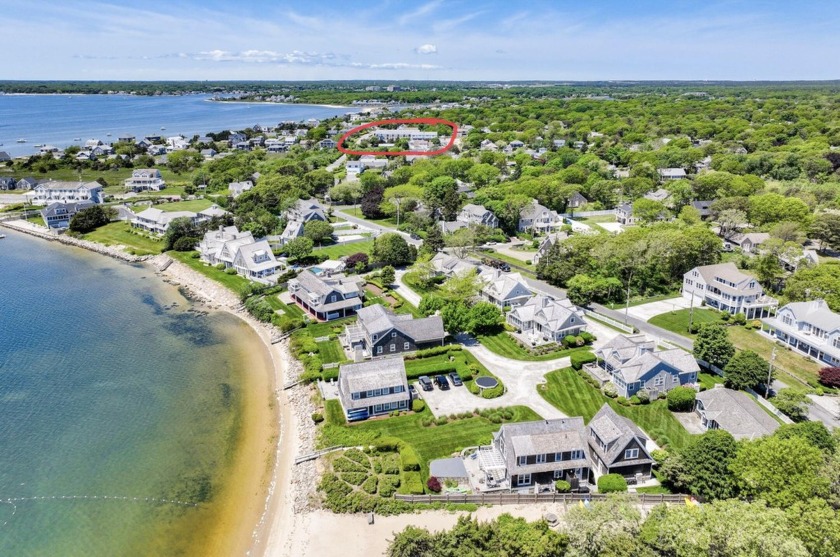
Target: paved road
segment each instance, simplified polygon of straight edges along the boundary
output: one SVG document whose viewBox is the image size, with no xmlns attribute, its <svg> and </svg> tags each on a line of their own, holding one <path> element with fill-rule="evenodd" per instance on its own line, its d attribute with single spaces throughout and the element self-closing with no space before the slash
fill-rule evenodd
<svg viewBox="0 0 840 557">
<path fill-rule="evenodd" d="M 405 238 L 408 243 L 419 247 L 423 240 L 415 240 L 411 238 L 409 234 L 397 230 L 393 228 L 384 226 L 362 219 L 344 211 L 334 209 L 333 214 L 342 218 L 351 223 L 373 230 L 377 235 L 386 232 L 394 232 L 399 234 Z"/>
<path fill-rule="evenodd" d="M 598 313 L 635 327 L 640 331 L 645 333 L 651 336 L 663 339 L 688 351 L 693 351 L 693 341 L 686 337 L 659 327 L 650 324 L 643 320 L 629 315 L 625 318 L 625 312 L 613 310 L 599 304 L 592 303 L 591 308 Z"/>
<path fill-rule="evenodd" d="M 334 172 L 337 168 L 343 164 L 346 159 L 346 154 L 342 154 L 338 159 L 326 167 L 325 170 L 328 172 Z"/>
<path fill-rule="evenodd" d="M 834 407 L 840 406 L 836 401 L 837 399 L 826 397 L 819 397 L 816 395 L 808 395 L 810 402 L 808 409 L 808 418 L 813 421 L 818 421 L 823 423 L 827 428 L 831 429 L 840 428 L 840 410 L 833 411 Z M 834 405 L 830 404 L 834 401 Z"/>
<path fill-rule="evenodd" d="M 396 279 L 396 283 L 392 287 L 394 291 L 395 291 L 407 301 L 416 307 L 419 307 L 421 296 L 403 282 L 403 277 L 407 271 L 403 269 L 396 271 L 395 275 Z"/>
</svg>

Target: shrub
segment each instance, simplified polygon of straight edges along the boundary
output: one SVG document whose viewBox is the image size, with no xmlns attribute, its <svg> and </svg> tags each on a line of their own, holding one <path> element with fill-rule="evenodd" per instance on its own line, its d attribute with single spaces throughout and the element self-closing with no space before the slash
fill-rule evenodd
<svg viewBox="0 0 840 557">
<path fill-rule="evenodd" d="M 475 395 L 479 395 L 480 393 L 480 389 L 473 381 L 466 386 L 471 394 Z"/>
<path fill-rule="evenodd" d="M 362 465 L 358 463 L 342 457 L 337 459 L 332 463 L 332 467 L 335 472 L 339 472 L 362 473 L 366 474 L 368 469 L 366 465 Z"/>
<path fill-rule="evenodd" d="M 226 269 L 225 272 L 228 275 L 235 275 L 236 273 L 236 269 L 231 267 L 231 268 Z"/>
<path fill-rule="evenodd" d="M 383 457 L 381 461 L 381 465 L 382 473 L 386 475 L 398 475 L 400 471 L 400 464 L 399 455 L 395 454 L 390 454 Z"/>
<path fill-rule="evenodd" d="M 427 481 L 426 485 L 429 490 L 435 493 L 439 493 L 442 488 L 440 481 L 434 476 L 430 476 Z"/>
<path fill-rule="evenodd" d="M 445 416 L 441 416 L 435 420 L 435 424 L 439 426 L 446 425 L 448 422 L 448 418 Z"/>
<path fill-rule="evenodd" d="M 372 461 L 373 466 L 373 472 L 376 474 L 381 474 L 382 472 L 382 463 L 379 459 L 376 459 Z"/>
<path fill-rule="evenodd" d="M 616 402 L 621 405 L 624 406 L 630 406 L 630 401 L 627 397 L 620 396 L 616 398 Z"/>
<path fill-rule="evenodd" d="M 641 389 L 635 396 L 641 404 L 647 404 L 650 402 L 651 398 L 650 392 L 645 389 Z"/>
<path fill-rule="evenodd" d="M 369 494 L 374 494 L 377 492 L 378 478 L 375 476 L 370 476 L 363 482 L 361 486 L 362 490 Z"/>
<path fill-rule="evenodd" d="M 580 352 L 571 355 L 570 357 L 571 365 L 574 369 L 579 370 L 586 364 L 592 363 L 597 361 L 597 357 L 593 353 L 589 352 Z"/>
<path fill-rule="evenodd" d="M 601 389 L 603 394 L 610 398 L 615 398 L 618 396 L 617 387 L 611 382 L 607 382 Z"/>
<path fill-rule="evenodd" d="M 656 449 L 651 452 L 651 456 L 654 461 L 658 464 L 662 464 L 669 456 L 668 451 L 663 449 Z"/>
<path fill-rule="evenodd" d="M 642 402 L 641 401 L 637 395 L 632 395 L 629 399 L 629 403 L 632 405 L 638 405 Z"/>
<path fill-rule="evenodd" d="M 226 267 L 224 263 L 218 263 L 220 264 L 216 264 L 215 267 L 218 270 L 224 270 Z"/>
<path fill-rule="evenodd" d="M 746 317 L 744 313 L 738 313 L 733 316 L 732 320 L 733 324 L 738 325 L 742 325 L 746 324 Z"/>
<path fill-rule="evenodd" d="M 404 472 L 401 484 L 401 492 L 409 494 L 415 494 L 420 495 L 425 492 L 420 472 Z"/>
<path fill-rule="evenodd" d="M 819 381 L 824 385 L 830 387 L 840 388 L 840 367 L 824 367 L 819 372 Z"/>
<path fill-rule="evenodd" d="M 411 409 L 415 412 L 421 412 L 425 409 L 426 405 L 424 401 L 419 399 L 416 399 L 412 401 Z"/>
<path fill-rule="evenodd" d="M 404 471 L 420 471 L 420 461 L 415 451 L 410 445 L 402 444 L 399 451 L 402 469 Z"/>
<path fill-rule="evenodd" d="M 369 467 L 369 460 L 368 456 L 364 454 L 360 449 L 352 448 L 345 451 L 343 456 L 348 459 L 367 468 Z"/>
<path fill-rule="evenodd" d="M 313 412 L 315 413 L 312 413 L 311 417 L 314 423 L 318 424 L 324 421 L 324 417 L 322 413 L 318 412 Z"/>
<path fill-rule="evenodd" d="M 595 336 L 588 332 L 584 331 L 578 336 L 587 344 L 591 343 L 595 340 Z"/>
<path fill-rule="evenodd" d="M 600 477 L 597 482 L 598 492 L 603 493 L 623 492 L 627 491 L 627 483 L 624 477 L 619 474 L 607 474 Z"/>
<path fill-rule="evenodd" d="M 345 472 L 340 474 L 341 479 L 347 483 L 351 485 L 356 486 L 360 485 L 368 478 L 368 474 L 363 472 Z"/>
<path fill-rule="evenodd" d="M 400 485 L 400 480 L 399 476 L 385 476 L 379 479 L 378 492 L 381 497 L 391 497 Z"/>
<path fill-rule="evenodd" d="M 503 384 L 499 380 L 499 384 L 495 387 L 481 391 L 481 397 L 485 399 L 489 399 L 496 398 L 504 394 L 504 388 Z"/>
<path fill-rule="evenodd" d="M 695 390 L 689 387 L 684 387 L 677 387 L 668 392 L 667 399 L 668 409 L 674 412 L 688 412 L 693 410 L 696 397 L 696 393 Z"/>
<path fill-rule="evenodd" d="M 565 347 L 571 347 L 576 345 L 576 337 L 573 335 L 566 335 L 568 336 L 564 337 L 562 342 Z"/>
<path fill-rule="evenodd" d="M 571 490 L 571 484 L 564 480 L 557 480 L 555 483 L 555 488 L 558 493 L 569 493 Z"/>
</svg>

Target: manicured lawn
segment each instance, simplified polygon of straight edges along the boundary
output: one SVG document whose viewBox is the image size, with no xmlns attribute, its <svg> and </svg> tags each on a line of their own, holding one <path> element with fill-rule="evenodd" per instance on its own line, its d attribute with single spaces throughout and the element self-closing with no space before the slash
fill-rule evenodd
<svg viewBox="0 0 840 557">
<path fill-rule="evenodd" d="M 612 214 L 608 215 L 602 215 L 590 216 L 582 218 L 573 218 L 573 220 L 586 224 L 611 223 L 616 222 L 616 217 Z"/>
<path fill-rule="evenodd" d="M 714 374 L 704 373 L 699 373 L 698 380 L 701 386 L 708 390 L 714 388 L 715 385 L 724 383 L 724 378 L 718 375 Z"/>
<path fill-rule="evenodd" d="M 567 368 L 546 374 L 547 383 L 538 389 L 541 395 L 551 404 L 570 416 L 582 416 L 587 423 L 606 401 L 618 413 L 632 420 L 660 445 L 670 445 L 676 448 L 683 448 L 688 442 L 691 436 L 668 409 L 665 400 L 656 401 L 646 405 L 623 406 L 605 396 L 601 392 L 590 385 L 571 368 Z"/>
<path fill-rule="evenodd" d="M 691 310 L 687 309 L 681 309 L 657 315 L 650 319 L 648 323 L 685 336 L 693 338 L 697 336 L 688 333 L 689 315 Z M 692 324 L 697 325 L 721 321 L 721 314 L 717 311 L 708 309 L 696 308 L 693 311 Z"/>
<path fill-rule="evenodd" d="M 477 337 L 481 344 L 498 355 L 517 360 L 532 361 L 546 361 L 569 356 L 574 353 L 591 350 L 587 347 L 578 347 L 570 349 L 559 350 L 541 355 L 533 355 L 519 344 L 519 343 L 504 330 L 492 335 L 480 335 Z"/>
<path fill-rule="evenodd" d="M 26 220 L 34 224 L 44 227 L 46 227 L 46 224 L 43 218 L 38 212 L 27 217 Z"/>
<path fill-rule="evenodd" d="M 144 255 L 161 253 L 163 246 L 163 240 L 159 241 L 134 232 L 128 223 L 120 221 L 121 222 L 112 222 L 84 235 L 84 239 L 111 246 L 118 245 L 123 245 L 136 255 Z"/>
<path fill-rule="evenodd" d="M 267 297 L 267 299 L 274 309 L 282 310 L 286 314 L 293 318 L 303 318 L 304 314 L 302 309 L 294 303 L 290 304 L 286 304 L 279 299 L 279 294 Z"/>
<path fill-rule="evenodd" d="M 396 217 L 390 218 L 372 219 L 365 217 L 358 205 L 354 210 L 354 206 L 336 206 L 334 210 L 341 211 L 352 216 L 387 228 L 391 228 L 396 230 L 397 226 L 396 221 Z"/>
<path fill-rule="evenodd" d="M 173 258 L 183 263 L 194 270 L 223 285 L 238 294 L 242 294 L 249 285 L 248 280 L 236 274 L 230 275 L 212 266 L 207 265 L 199 259 L 192 256 L 198 252 L 181 252 L 171 251 L 167 253 Z"/>
<path fill-rule="evenodd" d="M 175 211 L 185 211 L 198 212 L 208 208 L 213 204 L 212 200 L 204 198 L 206 199 L 199 199 L 167 203 L 156 205 L 154 207 L 161 210 L 170 212 Z"/>
<path fill-rule="evenodd" d="M 369 254 L 373 246 L 373 241 L 371 240 L 340 244 L 318 248 L 313 251 L 314 254 L 327 255 L 329 259 L 337 259 L 343 256 L 347 256 L 357 253 L 367 253 Z"/>
<path fill-rule="evenodd" d="M 337 338 L 329 341 L 324 341 L 317 343 L 319 355 L 322 363 L 327 363 L 342 362 L 348 359 L 347 358 L 341 345 Z"/>
<path fill-rule="evenodd" d="M 652 302 L 670 299 L 679 296 L 679 291 L 647 297 L 631 297 L 630 303 L 630 307 L 636 306 Z M 615 302 L 617 303 L 603 304 L 607 307 L 614 310 L 619 310 L 624 308 L 627 306 L 626 302 Z"/>
<path fill-rule="evenodd" d="M 334 335 L 333 328 L 335 327 L 342 328 L 347 324 L 355 320 L 355 317 L 348 317 L 346 318 L 338 319 L 327 322 L 319 323 L 311 323 L 307 325 L 306 330 L 313 338 L 317 338 Z"/>
<path fill-rule="evenodd" d="M 489 443 L 494 432 L 498 431 L 501 424 L 492 423 L 489 419 L 477 416 L 450 422 L 444 425 L 424 427 L 419 421 L 430 414 L 428 409 L 419 413 L 410 413 L 397 417 L 372 420 L 349 426 L 328 425 L 327 429 L 323 430 L 322 443 L 326 446 L 337 444 L 359 444 L 372 441 L 378 437 L 395 437 L 414 447 L 420 459 L 424 477 L 428 475 L 428 463 L 434 459 L 448 457 L 464 448 Z M 512 422 L 540 420 L 542 418 L 529 408 L 521 406 L 509 407 L 513 414 Z M 333 416 L 334 411 L 327 410 L 327 417 Z"/>
</svg>

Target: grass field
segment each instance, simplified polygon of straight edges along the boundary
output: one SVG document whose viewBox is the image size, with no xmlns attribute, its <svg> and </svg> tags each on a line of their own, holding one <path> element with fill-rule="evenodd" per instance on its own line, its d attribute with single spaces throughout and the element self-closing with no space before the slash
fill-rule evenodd
<svg viewBox="0 0 840 557">
<path fill-rule="evenodd" d="M 208 208 L 213 205 L 213 201 L 205 198 L 206 199 L 198 199 L 185 201 L 166 203 L 155 205 L 155 208 L 165 211 L 171 212 L 174 211 L 185 211 L 198 212 Z"/>
<path fill-rule="evenodd" d="M 334 426 L 323 431 L 322 443 L 328 446 L 332 444 L 358 444 L 360 440 L 369 442 L 378 437 L 395 437 L 414 447 L 420 459 L 424 477 L 428 475 L 429 462 L 434 459 L 448 457 L 464 448 L 490 442 L 492 434 L 501 426 L 483 417 L 476 417 L 461 419 L 439 426 L 423 427 L 419 421 L 430 414 L 427 409 L 419 413 L 409 413 L 401 416 L 384 419 L 370 420 L 351 426 Z M 510 407 L 513 412 L 513 422 L 538 420 L 542 418 L 529 408 L 521 406 Z M 334 413 L 327 410 L 327 417 Z"/>
<path fill-rule="evenodd" d="M 651 324 L 688 337 L 695 338 L 696 334 L 688 334 L 689 317 L 690 309 L 682 309 L 657 315 L 647 321 Z M 706 323 L 721 322 L 721 317 L 718 311 L 708 309 L 697 308 L 693 309 L 692 325 L 698 325 Z"/>
<path fill-rule="evenodd" d="M 133 233 L 132 229 L 127 222 L 119 221 L 121 222 L 112 222 L 84 235 L 84 239 L 111 246 L 118 245 L 123 245 L 136 255 L 145 255 L 161 253 L 163 246 L 163 242 L 149 238 L 148 236 Z"/>
<path fill-rule="evenodd" d="M 587 346 L 554 351 L 543 355 L 533 355 L 519 344 L 511 335 L 504 331 L 490 335 L 478 335 L 478 339 L 482 346 L 497 354 L 511 359 L 527 361 L 546 361 L 569 356 L 574 353 L 591 350 Z"/>
<path fill-rule="evenodd" d="M 207 265 L 199 259 L 192 256 L 198 252 L 181 252 L 171 251 L 167 253 L 173 258 L 181 262 L 194 270 L 223 285 L 240 295 L 250 284 L 248 280 L 238 275 L 229 275 L 223 271 L 219 270 L 212 266 Z"/>
<path fill-rule="evenodd" d="M 547 383 L 539 389 L 541 396 L 554 406 L 570 416 L 582 416 L 587 423 L 606 401 L 618 413 L 632 420 L 661 446 L 669 445 L 679 449 L 688 443 L 690 435 L 668 409 L 665 400 L 656 401 L 649 404 L 625 407 L 610 399 L 590 385 L 571 368 L 567 368 L 546 374 Z"/>
<path fill-rule="evenodd" d="M 337 338 L 329 341 L 323 341 L 317 343 L 319 355 L 322 363 L 327 363 L 342 362 L 348 360 L 341 345 Z"/>
<path fill-rule="evenodd" d="M 373 246 L 373 240 L 343 244 L 339 244 L 316 249 L 312 252 L 315 254 L 326 255 L 331 259 L 337 259 L 343 256 L 347 256 L 357 253 L 367 253 L 369 254 Z"/>
</svg>

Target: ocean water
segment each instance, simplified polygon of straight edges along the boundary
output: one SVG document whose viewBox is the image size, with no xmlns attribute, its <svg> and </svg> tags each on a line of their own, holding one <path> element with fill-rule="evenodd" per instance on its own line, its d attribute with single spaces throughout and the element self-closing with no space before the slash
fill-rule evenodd
<svg viewBox="0 0 840 557">
<path fill-rule="evenodd" d="M 206 529 L 215 527 L 212 520 L 224 473 L 235 448 L 243 405 L 241 351 L 236 337 L 243 334 L 242 323 L 226 314 L 196 312 L 174 287 L 160 283 L 149 270 L 72 248 L 4 231 L 8 236 L 0 241 L 0 556 L 31 556 L 203 555 Z M 195 507 L 165 502 L 174 500 L 199 505 Z"/>
<path fill-rule="evenodd" d="M 147 135 L 173 136 L 181 134 L 187 137 L 230 129 L 241 129 L 255 125 L 276 125 L 283 121 L 299 121 L 311 118 L 321 119 L 359 111 L 348 107 L 335 108 L 315 105 L 211 102 L 208 95 L 166 96 L 93 95 L 0 95 L 0 150 L 15 156 L 38 154 L 37 144 L 48 144 L 61 148 L 95 138 L 107 143 L 115 141 L 121 134 L 132 135 L 139 139 Z M 17 143 L 17 139 L 26 139 L 26 143 Z"/>
</svg>

